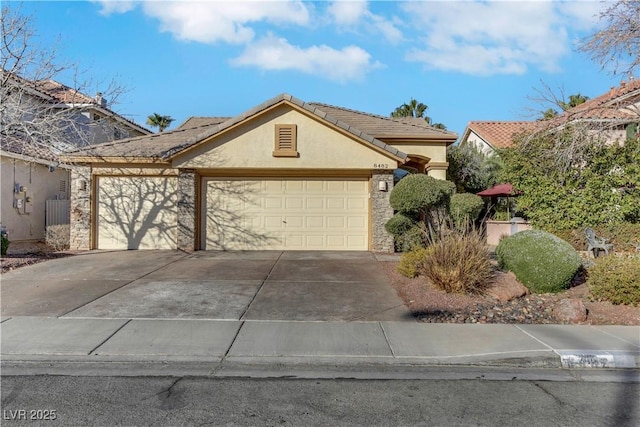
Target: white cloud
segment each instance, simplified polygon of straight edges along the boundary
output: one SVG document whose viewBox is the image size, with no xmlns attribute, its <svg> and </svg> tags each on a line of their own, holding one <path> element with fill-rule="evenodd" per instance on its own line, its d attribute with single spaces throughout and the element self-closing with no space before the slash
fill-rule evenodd
<svg viewBox="0 0 640 427">
<path fill-rule="evenodd" d="M 277 1 L 230 1 L 146 1 L 141 3 L 145 14 L 159 20 L 161 30 L 169 32 L 180 40 L 195 41 L 205 43 L 214 43 L 220 41 L 231 43 L 246 43 L 254 39 L 254 31 L 249 25 L 253 23 L 266 22 L 273 24 L 281 24 L 308 25 L 310 18 L 309 11 L 302 0 Z M 121 2 L 104 0 L 100 2 L 103 6 L 102 13 L 108 12 L 127 12 L 132 8 L 119 7 L 114 5 Z"/>
<path fill-rule="evenodd" d="M 369 9 L 369 2 L 364 0 L 336 0 L 329 3 L 327 11 L 332 23 L 336 24 L 338 27 L 355 29 L 361 26 L 369 33 L 375 34 L 380 33 L 384 36 L 386 40 L 394 44 L 398 43 L 403 39 L 403 35 L 393 22 L 380 15 L 372 13 Z"/>
<path fill-rule="evenodd" d="M 414 24 L 421 37 L 421 44 L 407 52 L 405 59 L 423 63 L 430 68 L 480 75 L 505 74 L 524 74 L 531 65 L 550 72 L 559 71 L 559 62 L 570 50 L 569 30 L 579 28 L 587 28 L 593 25 L 593 15 L 597 12 L 591 3 L 584 2 L 585 8 L 566 2 L 534 1 L 520 2 L 490 2 L 413 2 L 403 5 L 404 10 L 414 18 Z"/>
<path fill-rule="evenodd" d="M 348 1 L 334 1 L 328 6 L 327 10 L 333 21 L 339 25 L 353 25 L 358 24 L 361 18 L 368 14 L 368 2 L 363 0 L 352 0 Z"/>
<path fill-rule="evenodd" d="M 100 3 L 101 7 L 100 13 L 104 15 L 109 15 L 113 13 L 125 13 L 130 11 L 134 9 L 136 5 L 134 1 L 120 0 L 90 0 L 94 3 Z"/>
<path fill-rule="evenodd" d="M 253 66 L 266 70 L 294 70 L 332 80 L 342 82 L 360 79 L 373 69 L 381 67 L 380 63 L 372 61 L 369 53 L 357 46 L 348 46 L 339 50 L 323 45 L 304 48 L 292 45 L 285 39 L 269 34 L 269 35 L 248 46 L 240 56 L 232 60 L 232 64 L 238 66 Z"/>
</svg>

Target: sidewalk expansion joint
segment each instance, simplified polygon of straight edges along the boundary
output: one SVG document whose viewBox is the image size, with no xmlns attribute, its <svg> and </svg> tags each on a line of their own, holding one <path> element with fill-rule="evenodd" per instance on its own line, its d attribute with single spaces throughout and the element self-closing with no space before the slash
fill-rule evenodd
<svg viewBox="0 0 640 427">
<path fill-rule="evenodd" d="M 388 346 L 390 351 L 393 358 L 396 358 L 396 355 L 391 344 L 387 334 L 383 326 L 382 322 L 378 322 L 378 324 L 382 332 L 386 342 Z"/>
<path fill-rule="evenodd" d="M 127 319 L 127 321 L 122 325 L 118 328 L 88 353 L 88 355 L 90 355 L 94 353 L 97 349 L 103 345 L 109 340 L 116 334 L 132 321 L 132 319 Z"/>
</svg>

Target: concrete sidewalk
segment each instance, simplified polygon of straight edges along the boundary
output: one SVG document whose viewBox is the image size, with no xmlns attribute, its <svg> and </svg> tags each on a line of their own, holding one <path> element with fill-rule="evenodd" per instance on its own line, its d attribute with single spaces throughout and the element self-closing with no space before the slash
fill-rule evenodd
<svg viewBox="0 0 640 427">
<path fill-rule="evenodd" d="M 640 326 L 503 325 L 429 324 L 401 322 L 323 322 L 204 320 L 186 319 L 117 319 L 30 317 L 2 318 L 1 331 L 2 364 L 22 362 L 136 362 L 154 363 L 195 362 L 218 366 L 235 365 L 277 364 L 281 366 L 320 365 L 345 366 L 367 365 L 390 366 L 474 366 L 524 368 L 640 368 Z"/>
</svg>

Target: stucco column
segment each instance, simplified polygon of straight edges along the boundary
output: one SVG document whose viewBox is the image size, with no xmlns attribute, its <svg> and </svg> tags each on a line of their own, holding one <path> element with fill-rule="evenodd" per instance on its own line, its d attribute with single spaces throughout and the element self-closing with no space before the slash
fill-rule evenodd
<svg viewBox="0 0 640 427">
<path fill-rule="evenodd" d="M 90 166 L 77 166 L 72 169 L 71 174 L 70 209 L 70 249 L 75 250 L 87 250 L 91 249 L 91 197 L 92 179 Z"/>
<path fill-rule="evenodd" d="M 392 170 L 374 170 L 372 180 L 372 251 L 377 252 L 394 253 L 394 241 L 393 236 L 386 231 L 385 226 L 386 222 L 393 216 L 393 210 L 389 204 L 390 193 L 394 182 Z M 380 182 L 386 182 L 387 191 L 380 191 Z"/>
<path fill-rule="evenodd" d="M 196 171 L 189 169 L 180 169 L 178 176 L 178 190 L 177 213 L 177 245 L 178 249 L 186 251 L 194 251 L 196 248 L 196 200 L 197 176 Z"/>
</svg>

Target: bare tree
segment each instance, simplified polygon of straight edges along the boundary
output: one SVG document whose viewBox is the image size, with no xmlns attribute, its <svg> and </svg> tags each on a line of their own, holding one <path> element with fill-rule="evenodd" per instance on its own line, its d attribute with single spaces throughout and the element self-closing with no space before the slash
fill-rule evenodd
<svg viewBox="0 0 640 427">
<path fill-rule="evenodd" d="M 633 75 L 640 65 L 640 2 L 636 0 L 617 0 L 601 12 L 599 16 L 604 25 L 602 29 L 582 40 L 579 49 L 592 57 L 590 58 L 604 67 L 610 65 L 614 74 Z"/>
<path fill-rule="evenodd" d="M 75 65 L 57 63 L 57 46 L 38 46 L 31 16 L 23 16 L 19 7 L 13 10 L 6 2 L 1 9 L 0 25 L 2 32 L 0 43 L 0 62 L 1 66 L 0 85 L 0 131 L 4 144 L 10 144 L 14 147 L 22 147 L 26 153 L 33 155 L 55 153 L 72 148 L 129 136 L 122 126 L 115 121 L 107 108 L 106 98 L 113 104 L 125 89 L 113 81 L 105 85 L 96 98 L 84 95 L 93 84 L 90 80 L 84 80 Z M 72 86 L 62 85 L 55 80 L 63 74 L 73 76 Z"/>
</svg>

